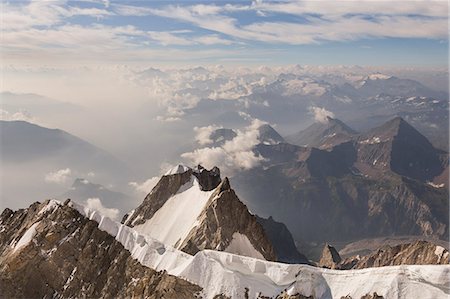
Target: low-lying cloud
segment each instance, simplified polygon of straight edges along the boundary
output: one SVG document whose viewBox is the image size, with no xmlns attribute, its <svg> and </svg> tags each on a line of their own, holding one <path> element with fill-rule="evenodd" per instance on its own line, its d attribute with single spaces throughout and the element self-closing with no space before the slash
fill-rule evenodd
<svg viewBox="0 0 450 299">
<path fill-rule="evenodd" d="M 66 168 L 64 169 L 58 170 L 54 172 L 51 172 L 45 175 L 45 179 L 44 177 L 45 182 L 50 183 L 63 184 L 67 182 L 70 179 L 72 172 L 70 168 Z"/>
<path fill-rule="evenodd" d="M 315 121 L 323 123 L 325 123 L 328 121 L 328 117 L 334 118 L 334 113 L 325 109 L 326 108 L 318 107 L 310 107 L 310 112 L 314 117 Z"/>
<path fill-rule="evenodd" d="M 119 213 L 120 213 L 118 209 L 112 208 L 108 208 L 104 206 L 99 198 L 88 198 L 86 201 L 86 207 L 92 210 L 94 210 L 103 215 L 113 220 L 117 220 Z"/>
<path fill-rule="evenodd" d="M 158 177 L 153 177 L 141 183 L 135 182 L 130 182 L 129 185 L 130 186 L 134 188 L 136 192 L 146 194 L 150 192 L 156 185 L 158 182 L 160 178 Z"/>
<path fill-rule="evenodd" d="M 213 132 L 218 129 L 222 128 L 221 126 L 211 125 L 210 126 L 200 127 L 194 127 L 194 131 L 196 134 L 195 140 L 201 145 L 205 145 L 213 143 L 213 141 L 210 137 Z"/>
<path fill-rule="evenodd" d="M 259 143 L 259 132 L 258 128 L 265 123 L 257 119 L 253 119 L 249 126 L 240 130 L 236 130 L 237 136 L 231 140 L 227 141 L 220 147 L 206 147 L 195 150 L 191 152 L 183 153 L 181 156 L 184 160 L 193 165 L 201 164 L 207 168 L 211 168 L 215 166 L 219 167 L 224 175 L 229 176 L 233 175 L 236 171 L 248 169 L 258 166 L 264 159 L 262 156 L 256 155 L 253 151 L 253 147 Z M 206 127 L 203 132 L 205 132 L 205 138 L 210 138 L 206 134 L 211 128 Z"/>
</svg>

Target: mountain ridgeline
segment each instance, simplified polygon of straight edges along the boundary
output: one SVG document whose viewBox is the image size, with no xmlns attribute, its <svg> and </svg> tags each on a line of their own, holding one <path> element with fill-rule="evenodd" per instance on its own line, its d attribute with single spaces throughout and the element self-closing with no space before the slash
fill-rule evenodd
<svg viewBox="0 0 450 299">
<path fill-rule="evenodd" d="M 259 215 L 266 217 L 271 216 L 278 221 L 285 223 L 297 242 L 347 242 L 358 239 L 392 235 L 422 235 L 448 239 L 448 153 L 433 147 L 429 141 L 413 127 L 399 116 L 380 126 L 363 133 L 357 133 L 341 122 L 328 117 L 328 123 L 316 124 L 306 129 L 314 141 L 298 141 L 302 143 L 313 143 L 316 147 L 307 147 L 283 143 L 275 144 L 260 144 L 254 147 L 255 154 L 262 156 L 264 160 L 261 166 L 238 173 L 232 180 L 237 191 L 252 211 Z M 336 135 L 345 137 L 336 139 Z M 301 133 L 296 136 L 307 136 Z"/>
</svg>

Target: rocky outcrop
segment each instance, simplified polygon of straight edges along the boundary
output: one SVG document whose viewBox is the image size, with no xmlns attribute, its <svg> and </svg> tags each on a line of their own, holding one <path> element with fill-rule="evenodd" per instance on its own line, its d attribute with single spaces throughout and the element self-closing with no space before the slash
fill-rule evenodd
<svg viewBox="0 0 450 299">
<path fill-rule="evenodd" d="M 416 242 L 394 246 L 385 246 L 370 254 L 362 257 L 357 256 L 345 259 L 340 265 L 340 269 L 360 269 L 364 268 L 401 265 L 406 265 L 449 264 L 449 251 L 443 247 L 431 243 L 426 241 L 416 241 Z"/>
<path fill-rule="evenodd" d="M 255 216 L 250 214 L 247 208 L 239 199 L 230 186 L 228 178 L 225 178 L 222 182 L 216 189 L 211 197 L 210 201 L 198 218 L 198 225 L 192 229 L 179 248 L 186 252 L 192 254 L 204 249 L 213 249 L 221 251 L 225 251 L 232 241 L 235 233 L 243 235 L 249 240 L 254 249 L 260 253 L 266 260 L 275 261 L 276 257 L 273 247 L 263 228 L 258 222 Z"/>
<path fill-rule="evenodd" d="M 275 221 L 272 217 L 266 219 L 255 215 L 256 219 L 262 226 L 266 234 L 270 240 L 274 248 L 275 253 L 277 257 L 277 261 L 286 263 L 301 264 L 308 264 L 310 263 L 307 257 L 300 253 L 297 249 L 294 241 L 291 234 L 287 228 L 283 223 Z"/>
<path fill-rule="evenodd" d="M 345 270 L 354 269 L 363 269 L 365 268 L 404 265 L 444 265 L 449 263 L 449 251 L 443 247 L 426 241 L 419 240 L 411 243 L 401 244 L 394 246 L 384 246 L 373 252 L 367 255 L 362 256 L 358 255 L 342 259 L 335 248 L 327 244 L 325 246 L 320 260 L 317 266 L 333 269 Z"/>
<path fill-rule="evenodd" d="M 342 260 L 339 254 L 336 249 L 332 246 L 328 244 L 326 244 L 322 252 L 322 255 L 318 264 L 318 266 L 331 269 L 335 269 L 338 268 L 341 261 Z"/>
<path fill-rule="evenodd" d="M 0 297 L 5 298 L 153 298 L 195 298 L 202 289 L 182 279 L 143 266 L 130 256 L 129 252 L 109 234 L 97 228 L 97 223 L 89 220 L 68 205 L 62 205 L 48 201 L 42 204 L 36 203 L 28 208 L 14 212 L 8 209 L 1 214 L 0 249 Z"/>
</svg>

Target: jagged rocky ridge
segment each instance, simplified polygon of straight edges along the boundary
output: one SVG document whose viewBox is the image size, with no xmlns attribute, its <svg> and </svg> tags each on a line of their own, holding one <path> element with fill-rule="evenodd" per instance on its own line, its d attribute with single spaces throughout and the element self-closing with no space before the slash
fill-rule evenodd
<svg viewBox="0 0 450 299">
<path fill-rule="evenodd" d="M 409 284 L 415 287 L 402 289 L 403 296 L 442 297 L 449 292 L 439 286 L 447 284 L 450 266 L 418 266 L 379 268 L 367 270 L 332 271 L 304 265 L 291 265 L 275 263 L 216 251 L 203 250 L 192 257 L 148 237 L 137 234 L 134 229 L 112 221 L 96 212 L 68 201 L 64 205 L 55 201 L 48 201 L 43 204 L 36 203 L 28 209 L 15 212 L 6 209 L 1 215 L 0 246 L 0 275 L 2 282 L 16 281 L 0 291 L 8 297 L 19 297 L 25 292 L 30 298 L 47 296 L 56 297 L 105 297 L 193 298 L 197 297 L 212 298 L 332 298 L 375 298 L 375 293 L 388 299 L 398 293 L 402 285 Z M 28 271 L 10 271 L 19 267 Z M 191 283 L 171 275 L 187 278 Z M 168 272 L 157 272 L 146 267 Z"/>
<path fill-rule="evenodd" d="M 146 197 L 141 205 L 129 215 L 125 215 L 123 223 L 143 233 L 151 236 L 190 254 L 194 254 L 201 250 L 212 249 L 257 257 L 273 261 L 277 260 L 273 246 L 256 217 L 248 212 L 247 208 L 239 199 L 226 178 L 222 181 L 220 177 L 220 172 L 218 168 L 207 170 L 200 166 L 194 169 L 179 165 L 173 170 L 164 175 L 155 187 Z M 184 204 L 184 209 L 180 208 Z"/>
<path fill-rule="evenodd" d="M 62 205 L 52 201 L 47 201 L 41 204 L 36 202 L 28 208 L 15 211 L 5 209 L 0 217 L 1 224 L 0 239 L 0 298 L 9 298 L 132 298 L 136 297 L 155 298 L 194 298 L 202 289 L 187 281 L 144 266 L 132 257 L 129 251 L 111 235 L 97 227 L 98 223 L 88 219 L 67 203 Z"/>
<path fill-rule="evenodd" d="M 338 252 L 333 246 L 326 244 L 323 250 L 318 266 L 326 268 L 346 270 L 351 269 L 361 269 L 375 267 L 380 267 L 400 265 L 448 265 L 449 261 L 449 251 L 444 247 L 425 241 L 418 240 L 412 243 L 401 244 L 394 246 L 383 246 L 374 252 L 364 256 L 355 256 L 342 259 Z"/>
</svg>

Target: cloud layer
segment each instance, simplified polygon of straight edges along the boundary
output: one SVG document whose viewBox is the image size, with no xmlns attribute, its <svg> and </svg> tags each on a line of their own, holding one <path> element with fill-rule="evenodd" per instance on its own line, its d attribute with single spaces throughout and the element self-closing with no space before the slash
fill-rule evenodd
<svg viewBox="0 0 450 299">
<path fill-rule="evenodd" d="M 94 210 L 103 215 L 113 220 L 117 220 L 120 213 L 118 209 L 112 208 L 108 208 L 104 206 L 99 198 L 88 198 L 86 201 L 86 207 L 92 210 Z"/>
<path fill-rule="evenodd" d="M 29 61 L 58 59 L 80 61 L 157 61 L 163 60 L 188 62 L 194 59 L 242 59 L 251 60 L 256 54 L 261 57 L 268 52 L 257 44 L 298 45 L 313 45 L 335 42 L 376 39 L 424 39 L 447 40 L 448 5 L 446 1 L 355 1 L 259 1 L 246 4 L 233 1 L 216 4 L 198 4 L 192 1 L 176 3 L 137 2 L 132 5 L 119 2 L 101 6 L 88 0 L 82 7 L 66 1 L 45 2 L 33 0 L 29 2 L 21 1 L 2 4 L 2 51 L 7 59 Z M 151 26 L 143 26 L 137 18 L 154 20 Z M 242 46 L 253 52 L 249 55 L 243 55 Z M 123 24 L 124 17 L 131 21 L 127 24 Z M 177 24 L 172 26 L 163 25 L 169 22 Z"/>
<path fill-rule="evenodd" d="M 72 172 L 70 168 L 64 168 L 66 169 L 61 169 L 54 172 L 49 172 L 51 173 L 46 174 L 44 180 L 48 183 L 64 184 L 65 183 L 70 179 Z"/>
<path fill-rule="evenodd" d="M 326 123 L 328 121 L 328 117 L 333 118 L 335 117 L 334 113 L 325 109 L 326 108 L 318 107 L 310 107 L 310 111 L 313 115 L 316 122 Z"/>
<path fill-rule="evenodd" d="M 200 164 L 207 168 L 211 168 L 215 166 L 219 167 L 225 176 L 232 176 L 236 171 L 241 170 L 249 169 L 257 166 L 264 160 L 261 156 L 257 155 L 252 151 L 253 147 L 259 143 L 259 132 L 258 128 L 265 123 L 257 119 L 253 119 L 250 125 L 240 130 L 236 130 L 237 136 L 231 140 L 227 141 L 221 146 L 209 147 L 205 147 L 189 152 L 184 153 L 180 156 L 190 165 L 195 165 Z M 212 127 L 197 128 L 196 131 L 201 132 L 202 138 L 199 140 L 203 141 L 210 136 L 206 134 L 207 132 L 212 133 Z"/>
<path fill-rule="evenodd" d="M 160 178 L 161 177 L 153 177 L 141 183 L 134 182 L 130 182 L 129 185 L 134 188 L 136 192 L 143 194 L 147 194 L 155 187 L 158 182 Z"/>
</svg>

